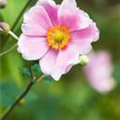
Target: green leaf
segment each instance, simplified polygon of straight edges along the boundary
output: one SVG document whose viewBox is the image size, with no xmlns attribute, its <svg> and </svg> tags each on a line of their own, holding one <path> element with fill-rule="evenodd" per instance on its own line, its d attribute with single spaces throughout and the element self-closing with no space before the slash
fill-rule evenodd
<svg viewBox="0 0 120 120">
<path fill-rule="evenodd" d="M 31 69 L 32 68 L 33 75 L 34 74 L 36 76 L 41 74 L 40 66 L 37 64 L 33 64 L 35 65 L 32 65 Z"/>
<path fill-rule="evenodd" d="M 40 66 L 37 64 L 35 64 L 31 66 L 32 74 L 33 72 L 34 76 L 37 76 L 41 74 L 42 73 L 40 69 Z M 30 77 L 31 76 L 30 69 L 25 67 L 26 68 L 20 68 L 21 71 L 25 77 Z"/>
<path fill-rule="evenodd" d="M 47 76 L 43 78 L 43 82 L 48 84 L 52 84 L 54 80 L 53 79 L 52 77 L 48 76 Z"/>
<path fill-rule="evenodd" d="M 20 68 L 21 71 L 25 77 L 30 77 L 31 76 L 30 72 L 28 68 Z"/>
</svg>

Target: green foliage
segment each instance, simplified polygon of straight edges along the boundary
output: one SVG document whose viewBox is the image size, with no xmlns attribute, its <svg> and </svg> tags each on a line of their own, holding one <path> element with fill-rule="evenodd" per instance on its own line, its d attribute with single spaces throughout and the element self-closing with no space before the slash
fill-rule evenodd
<svg viewBox="0 0 120 120">
<path fill-rule="evenodd" d="M 120 84 L 120 62 L 117 62 L 115 65 L 114 71 L 115 70 L 113 75 L 117 83 Z"/>
<path fill-rule="evenodd" d="M 22 72 L 25 77 L 31 77 L 30 70 L 27 68 L 20 68 L 21 73 Z"/>
<path fill-rule="evenodd" d="M 34 64 L 34 66 L 33 64 L 31 68 L 32 70 L 34 75 L 37 76 L 41 74 L 41 72 L 39 64 Z"/>
<path fill-rule="evenodd" d="M 12 103 L 16 98 L 17 95 L 20 94 L 20 89 L 19 89 L 15 86 L 9 83 L 2 83 L 0 86 L 1 92 L 2 90 L 2 95 L 0 99 L 1 99 L 2 106 L 6 107 Z"/>
<path fill-rule="evenodd" d="M 22 89 L 11 83 L 7 82 L 3 82 L 0 86 L 0 88 L 2 92 L 1 99 L 0 97 L 1 104 L 0 102 L 1 106 L 2 107 L 7 107 L 13 103 L 18 96 L 22 93 L 24 88 Z M 33 102 L 33 101 L 38 99 L 38 96 L 33 92 L 29 92 L 29 93 L 22 101 L 21 100 L 19 104 L 22 105 L 23 104 L 27 104 Z"/>
<path fill-rule="evenodd" d="M 43 73 L 41 72 L 40 67 L 38 64 L 34 64 L 28 67 L 24 67 L 20 68 L 20 70 L 23 74 L 24 76 L 30 78 L 31 76 L 31 71 L 34 76 L 38 76 Z M 30 69 L 31 69 L 31 70 L 30 71 Z"/>
<path fill-rule="evenodd" d="M 48 76 L 47 76 L 43 78 L 43 82 L 47 84 L 52 84 L 54 80 L 53 79 L 52 77 Z"/>
<path fill-rule="evenodd" d="M 26 2 L 25 0 L 17 0 L 19 1 L 13 0 L 8 0 L 7 3 L 7 5 L 5 9 L 1 10 L 0 11 L 0 12 L 2 15 L 5 21 L 11 25 L 9 26 L 13 25 L 13 24 L 15 20 L 18 15 L 19 12 L 20 14 L 21 9 L 22 9 Z"/>
</svg>

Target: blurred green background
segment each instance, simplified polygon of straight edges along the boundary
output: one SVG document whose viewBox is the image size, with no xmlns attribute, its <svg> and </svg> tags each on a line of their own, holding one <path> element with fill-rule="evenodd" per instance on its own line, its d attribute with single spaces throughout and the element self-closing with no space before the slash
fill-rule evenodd
<svg viewBox="0 0 120 120">
<path fill-rule="evenodd" d="M 114 67 L 114 72 L 113 76 L 116 81 L 116 88 L 112 91 L 105 95 L 102 95 L 93 89 L 89 84 L 86 77 L 83 72 L 82 66 L 78 65 L 72 68 L 72 69 L 67 75 L 63 76 L 59 82 L 56 82 L 50 79 L 45 79 L 39 83 L 36 84 L 26 98 L 21 101 L 11 114 L 6 120 L 120 120 L 120 0 L 77 0 L 78 6 L 82 9 L 86 11 L 96 23 L 101 33 L 99 42 L 93 44 L 95 50 L 108 50 L 111 54 Z M 6 107 L 12 103 L 15 98 L 19 95 L 26 86 L 30 79 L 29 80 L 28 62 L 23 59 L 19 53 L 15 49 L 9 54 L 0 58 L 0 87 L 1 91 L 0 96 L 0 114 L 2 114 Z M 5 9 L 0 9 L 0 21 L 4 21 L 8 23 L 12 27 L 17 17 L 20 13 L 24 7 L 28 0 L 7 0 L 7 5 Z M 0 52 L 4 51 L 11 47 L 16 41 L 8 36 L 3 36 L 5 35 L 0 34 Z M 18 35 L 20 35 L 21 31 L 20 27 L 22 22 L 22 17 L 21 19 L 13 31 Z M 39 71 L 36 63 L 38 62 L 32 62 L 33 70 L 37 75 Z M 32 0 L 28 7 L 28 9 L 36 3 L 36 0 Z M 58 3 L 61 3 L 62 0 L 54 0 Z"/>
</svg>

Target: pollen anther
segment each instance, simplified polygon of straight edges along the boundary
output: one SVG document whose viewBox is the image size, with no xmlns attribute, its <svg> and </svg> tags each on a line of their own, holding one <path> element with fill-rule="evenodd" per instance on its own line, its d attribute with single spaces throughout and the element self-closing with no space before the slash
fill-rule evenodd
<svg viewBox="0 0 120 120">
<path fill-rule="evenodd" d="M 66 46 L 67 46 L 68 43 L 70 39 L 70 33 L 68 28 L 64 26 L 58 26 L 60 25 L 56 26 L 52 27 L 54 28 L 50 28 L 47 34 L 47 41 L 48 45 L 54 49 L 59 50 L 57 49 L 62 49 Z"/>
</svg>

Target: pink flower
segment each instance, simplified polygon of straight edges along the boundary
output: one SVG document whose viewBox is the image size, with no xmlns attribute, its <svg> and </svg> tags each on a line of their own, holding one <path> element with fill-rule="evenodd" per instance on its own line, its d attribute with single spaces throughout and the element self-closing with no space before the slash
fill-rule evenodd
<svg viewBox="0 0 120 120">
<path fill-rule="evenodd" d="M 107 52 L 101 51 L 100 52 L 94 53 L 89 54 L 90 60 L 90 62 L 86 65 L 84 69 L 90 83 L 93 87 L 93 88 L 102 93 L 104 93 L 108 92 L 112 89 L 114 88 L 115 84 L 115 82 L 112 76 L 113 71 L 113 67 L 111 61 L 110 55 Z"/>
<path fill-rule="evenodd" d="M 88 53 L 91 49 L 91 43 L 97 41 L 99 37 L 99 31 L 96 26 L 96 25 L 89 17 L 85 12 L 77 8 L 77 6 L 75 0 L 63 0 L 62 4 L 61 5 L 57 5 L 51 0 L 39 0 L 36 5 L 29 10 L 24 16 L 24 21 L 22 25 L 22 32 L 23 32 L 19 39 L 18 44 L 18 49 L 20 53 L 22 53 L 23 58 L 27 60 L 39 60 L 39 62 L 41 69 L 44 74 L 52 76 L 55 80 L 59 80 L 62 75 L 66 73 L 70 70 L 74 63 L 78 58 L 80 54 L 84 54 Z"/>
</svg>

